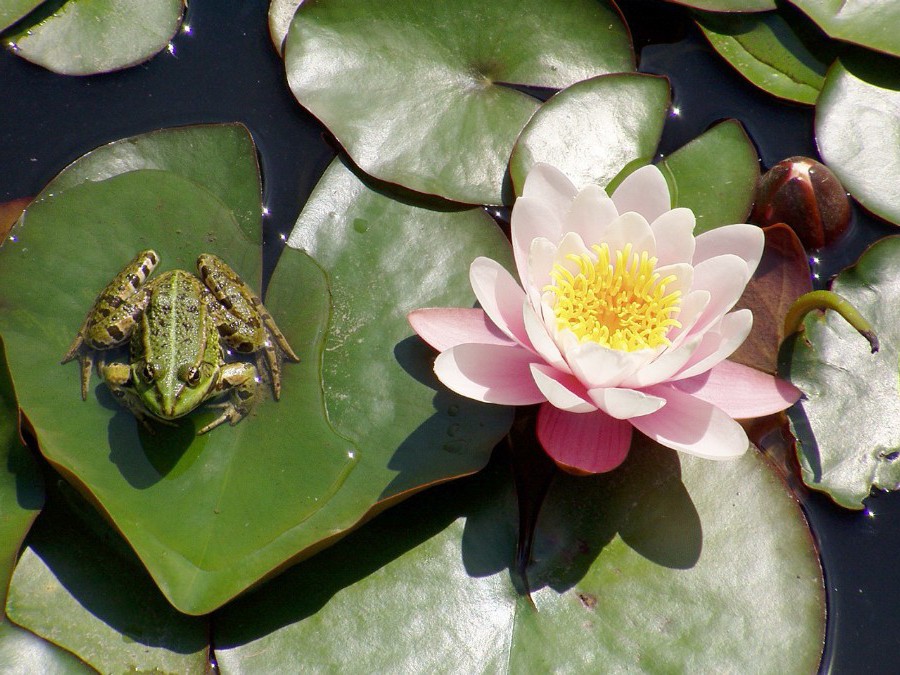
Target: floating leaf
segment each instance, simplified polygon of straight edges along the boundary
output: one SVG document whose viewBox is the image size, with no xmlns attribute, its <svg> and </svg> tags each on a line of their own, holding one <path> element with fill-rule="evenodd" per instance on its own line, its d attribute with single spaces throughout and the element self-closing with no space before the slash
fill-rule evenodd
<svg viewBox="0 0 900 675">
<path fill-rule="evenodd" d="M 667 0 L 670 2 L 700 10 L 706 10 L 714 12 L 745 13 L 760 12 L 777 9 L 775 0 Z"/>
<path fill-rule="evenodd" d="M 763 256 L 756 271 L 735 308 L 749 308 L 753 313 L 753 325 L 749 336 L 729 359 L 773 374 L 777 373 L 777 360 L 779 348 L 784 338 L 784 320 L 788 311 L 798 297 L 812 290 L 811 274 L 805 250 L 793 230 L 783 223 L 764 228 L 766 240 Z"/>
<path fill-rule="evenodd" d="M 641 74 L 611 74 L 579 82 L 559 92 L 538 109 L 517 140 L 510 161 L 510 173 L 516 193 L 520 194 L 528 171 L 537 162 L 550 163 L 562 171 L 579 187 L 592 183 L 606 187 L 625 165 L 635 160 L 652 158 L 660 139 L 669 103 L 669 87 L 666 78 Z"/>
<path fill-rule="evenodd" d="M 360 168 L 376 178 L 415 190 L 470 204 L 500 204 L 503 200 L 503 180 L 514 141 L 538 105 L 536 100 L 509 85 L 560 88 L 598 74 L 634 70 L 634 59 L 627 30 L 615 9 L 605 1 L 581 0 L 548 3 L 544 0 L 460 0 L 456 2 L 424 3 L 414 0 L 374 3 L 367 0 L 324 0 L 299 5 L 284 48 L 289 84 L 299 102 L 326 125 Z"/>
<path fill-rule="evenodd" d="M 139 2 L 125 3 L 114 0 L 66 0 L 61 3 L 46 3 L 52 14 L 37 12 L 34 16 L 35 22 L 16 27 L 16 32 L 3 36 L 15 54 L 57 73 L 68 75 L 87 75 L 112 71 L 139 64 L 165 48 L 180 26 L 183 12 L 182 0 L 143 0 Z"/>
<path fill-rule="evenodd" d="M 850 193 L 869 211 L 896 224 L 900 224 L 900 78 L 897 71 L 883 71 L 877 80 L 868 81 L 859 77 L 839 61 L 830 68 L 817 108 L 816 121 L 816 139 L 824 161 Z"/>
<path fill-rule="evenodd" d="M 45 0 L 5 0 L 0 7 L 0 31 L 4 30 L 23 17 L 40 5 Z"/>
<path fill-rule="evenodd" d="M 274 46 L 279 54 L 283 56 L 283 51 L 284 41 L 287 35 L 291 22 L 296 11 L 303 0 L 272 0 L 269 6 L 268 17 L 268 21 L 270 36 Z"/>
<path fill-rule="evenodd" d="M 900 56 L 900 31 L 897 30 L 900 25 L 900 5 L 894 0 L 788 0 L 803 11 L 831 37 L 855 43 L 876 50 Z"/>
<path fill-rule="evenodd" d="M 207 668 L 208 628 L 206 620 L 180 614 L 167 602 L 132 552 L 97 514 L 63 483 L 63 492 L 51 492 L 48 507 L 35 525 L 16 568 L 7 603 L 7 613 L 16 623 L 71 652 L 102 673 L 148 672 L 201 673 Z"/>
<path fill-rule="evenodd" d="M 9 375 L 2 341 L 0 341 L 0 598 L 3 598 L 16 561 L 20 545 L 43 505 L 44 497 L 42 476 L 28 449 L 21 442 L 18 430 L 18 408 Z"/>
<path fill-rule="evenodd" d="M 692 209 L 697 219 L 695 234 L 723 225 L 744 222 L 750 211 L 759 174 L 759 162 L 756 150 L 740 123 L 734 120 L 728 120 L 713 127 L 661 161 L 659 167 L 667 179 L 674 207 L 687 207 Z"/>
<path fill-rule="evenodd" d="M 225 609 L 216 620 L 216 657 L 222 673 L 304 670 L 344 671 L 364 663 L 370 671 L 445 671 L 448 663 L 465 672 L 681 672 L 777 672 L 786 662 L 799 671 L 814 672 L 821 652 L 824 624 L 824 586 L 813 543 L 798 505 L 766 463 L 753 451 L 733 462 L 715 462 L 683 456 L 643 440 L 618 471 L 589 478 L 558 476 L 538 520 L 531 576 L 536 608 L 529 605 L 510 576 L 517 527 L 514 489 L 506 471 L 495 465 L 473 479 L 429 491 L 388 512 L 330 550 L 306 562 Z"/>
<path fill-rule="evenodd" d="M 466 306 L 475 303 L 467 275 L 470 262 L 481 254 L 512 264 L 510 245 L 492 220 L 480 209 L 434 211 L 388 198 L 363 183 L 338 160 L 334 161 L 317 185 L 288 240 L 288 246 L 303 249 L 325 269 L 332 298 L 332 316 L 325 345 L 322 377 L 328 418 L 340 432 L 360 446 L 360 462 L 337 501 L 355 494 L 366 495 L 371 503 L 391 501 L 425 485 L 482 469 L 494 444 L 507 432 L 512 419 L 512 408 L 479 403 L 447 391 L 432 373 L 434 353 L 413 332 L 405 318 L 410 310 L 428 306 Z"/>
<path fill-rule="evenodd" d="M 713 48 L 744 77 L 758 87 L 775 96 L 799 103 L 814 104 L 822 87 L 829 61 L 824 63 L 806 45 L 782 15 L 775 12 L 747 14 L 721 14 L 704 12 L 697 14 L 697 21 Z"/>
<path fill-rule="evenodd" d="M 8 673 L 40 673 L 44 675 L 70 675 L 82 673 L 93 674 L 97 672 L 83 663 L 70 653 L 22 628 L 8 622 L 0 621 L 0 669 Z"/>
<path fill-rule="evenodd" d="M 401 343 L 410 334 L 404 301 L 419 303 L 430 296 L 398 286 L 409 297 L 385 295 L 381 305 L 365 302 L 372 279 L 354 273 L 330 291 L 321 270 L 307 257 L 291 250 L 282 258 L 268 287 L 267 305 L 302 360 L 285 366 L 281 402 L 261 401 L 250 418 L 199 437 L 195 432 L 216 413 L 197 410 L 174 429 L 158 425 L 154 436 L 141 431 L 133 416 L 115 403 L 106 386 L 95 377 L 87 401 L 79 401 L 78 367 L 58 363 L 98 292 L 137 251 L 152 246 L 160 253 L 162 269 L 192 269 L 198 252 L 219 254 L 253 286 L 259 289 L 260 247 L 246 238 L 229 205 L 242 214 L 261 210 L 253 144 L 240 160 L 252 170 L 196 171 L 193 181 L 168 170 L 135 169 L 100 180 L 70 180 L 70 174 L 102 174 L 104 152 L 115 167 L 141 143 L 125 143 L 87 158 L 91 172 L 74 165 L 35 200 L 0 253 L 0 333 L 5 341 L 22 408 L 28 413 L 44 455 L 104 509 L 132 546 L 168 598 L 185 613 L 207 613 L 290 560 L 327 544 L 389 498 L 481 468 L 509 422 L 509 410 L 458 402 L 458 397 L 435 393 L 431 373 L 419 374 L 427 362 L 420 342 Z M 509 246 L 483 211 L 464 214 L 433 214 L 433 219 L 453 227 L 455 245 L 424 268 L 409 262 L 403 283 L 423 291 L 427 279 L 441 287 L 440 304 L 457 305 L 472 301 L 464 270 L 473 257 Z M 365 251 L 346 250 L 351 266 L 378 254 L 390 266 L 394 249 L 409 243 L 407 229 L 423 228 L 423 220 L 389 221 L 397 241 L 388 237 L 383 251 L 376 248 L 380 203 L 356 215 L 372 220 L 374 235 L 362 239 Z M 339 347 L 352 328 L 374 333 L 365 346 Z M 329 412 L 355 434 L 349 441 L 329 424 L 323 396 L 328 396 Z M 222 127 L 223 161 L 235 159 L 231 127 Z M 460 281 L 443 288 L 444 267 L 460 271 Z M 330 293 L 359 300 L 330 309 Z M 323 344 L 331 311 L 329 354 L 322 371 Z M 152 154 L 153 139 L 145 139 L 138 164 Z M 358 436 L 376 447 L 360 454 L 354 441 Z M 203 184 L 230 192 L 227 204 Z M 155 156 L 166 156 L 171 138 L 158 145 Z M 179 139 L 191 148 L 188 130 L 178 130 Z M 79 241 L 79 255 L 72 255 L 70 241 Z M 205 127 L 197 131 L 206 140 L 213 131 Z M 195 167 L 191 156 L 181 171 Z M 334 360 L 356 350 L 346 362 Z M 433 245 L 434 229 L 424 237 Z"/>
<path fill-rule="evenodd" d="M 860 510 L 872 487 L 895 491 L 900 485 L 900 401 L 897 389 L 900 326 L 895 309 L 900 301 L 900 279 L 896 273 L 900 261 L 900 237 L 889 237 L 878 242 L 865 252 L 856 265 L 840 273 L 832 285 L 832 290 L 847 299 L 873 326 L 880 342 L 880 350 L 873 355 L 866 339 L 834 312 L 808 314 L 803 330 L 787 353 L 786 375 L 806 396 L 789 411 L 793 431 L 798 440 L 797 450 L 804 482 L 810 487 L 827 492 L 839 505 Z"/>
</svg>

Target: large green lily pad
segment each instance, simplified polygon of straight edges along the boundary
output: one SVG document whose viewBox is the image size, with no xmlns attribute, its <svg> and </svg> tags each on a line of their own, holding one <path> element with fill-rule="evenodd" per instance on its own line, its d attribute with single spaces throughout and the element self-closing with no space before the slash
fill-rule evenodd
<svg viewBox="0 0 900 675">
<path fill-rule="evenodd" d="M 530 606 L 510 574 L 517 530 L 515 496 L 508 470 L 498 464 L 476 478 L 430 491 L 392 510 L 334 547 L 225 609 L 216 621 L 216 657 L 222 673 L 353 670 L 362 662 L 372 671 L 443 672 L 449 669 L 467 672 L 779 672 L 786 662 L 798 672 L 814 672 L 821 654 L 824 628 L 824 584 L 810 534 L 798 505 L 768 465 L 753 450 L 737 461 L 719 463 L 683 456 L 642 440 L 619 470 L 591 478 L 557 476 L 538 521 L 530 575 L 536 607 Z"/>
<path fill-rule="evenodd" d="M 604 187 L 630 162 L 643 159 L 645 163 L 652 158 L 660 139 L 670 100 L 669 83 L 665 78 L 651 75 L 626 73 L 599 76 L 575 84 L 557 93 L 538 110 L 527 124 L 516 142 L 510 161 L 510 173 L 516 194 L 521 194 L 527 172 L 537 162 L 546 162 L 562 170 L 578 188 L 593 183 Z"/>
<path fill-rule="evenodd" d="M 75 655 L 101 673 L 150 672 L 183 673 L 202 673 L 207 666 L 208 628 L 206 619 L 182 615 L 169 604 L 128 546 L 70 486 L 63 483 L 49 491 L 47 507 L 30 534 L 14 575 L 6 607 L 8 615 L 18 624 Z"/>
<path fill-rule="evenodd" d="M 5 0 L 0 7 L 0 31 L 4 30 L 33 10 L 45 0 Z"/>
<path fill-rule="evenodd" d="M 138 2 L 124 3 L 113 0 L 66 0 L 62 2 L 47 2 L 48 12 L 35 12 L 33 22 L 15 27 L 17 31 L 3 37 L 11 50 L 19 56 L 55 72 L 68 75 L 87 75 L 113 71 L 141 63 L 165 48 L 180 26 L 184 7 L 182 0 L 142 0 Z"/>
<path fill-rule="evenodd" d="M 104 152 L 115 166 L 142 143 L 125 143 L 94 151 L 90 171 L 73 166 L 30 206 L 0 254 L 0 325 L 20 403 L 33 424 L 43 454 L 106 513 L 131 544 L 168 599 L 185 613 L 207 613 L 290 561 L 330 542 L 391 498 L 483 467 L 492 446 L 508 428 L 509 410 L 458 403 L 454 396 L 434 397 L 435 383 L 415 384 L 415 349 L 396 344 L 412 332 L 405 323 L 406 308 L 387 295 L 374 321 L 368 305 L 332 307 L 331 292 L 364 298 L 374 281 L 354 275 L 336 292 L 315 262 L 293 250 L 283 256 L 268 287 L 267 305 L 302 360 L 285 366 L 281 401 L 262 400 L 248 420 L 198 437 L 195 432 L 216 413 L 198 410 L 175 429 L 160 426 L 152 436 L 141 430 L 131 414 L 119 407 L 95 376 L 86 402 L 79 401 L 78 366 L 58 362 L 98 292 L 136 251 L 152 246 L 160 253 L 163 269 L 193 269 L 196 254 L 206 251 L 220 255 L 254 287 L 260 288 L 259 228 L 254 241 L 247 238 L 236 218 L 261 209 L 255 154 L 251 143 L 241 160 L 252 170 L 194 171 L 193 157 L 178 169 L 193 180 L 170 170 L 140 168 L 103 178 Z M 442 275 L 443 266 L 464 271 L 471 258 L 506 244 L 481 211 L 448 218 L 460 240 L 434 265 L 404 280 L 411 286 L 422 287 L 422 275 Z M 331 426 L 323 397 L 346 382 L 344 407 L 361 411 L 363 429 L 381 431 L 371 452 Z M 322 371 L 324 340 L 341 340 L 340 331 L 368 322 L 384 349 L 362 348 L 356 357 Z M 439 298 L 442 304 L 457 305 L 472 301 L 470 290 L 458 282 Z M 415 451 L 436 427 L 449 438 L 428 454 Z M 224 160 L 234 160 L 233 126 L 221 127 Z M 169 138 L 157 144 L 154 155 L 174 162 Z M 135 163 L 144 167 L 154 140 L 146 138 Z M 403 241 L 403 227 L 419 228 L 419 220 L 399 225 L 392 219 L 392 233 Z M 353 262 L 374 254 L 389 260 L 394 240 L 386 250 L 368 249 Z M 379 211 L 363 213 L 377 227 Z M 200 136 L 215 135 L 215 128 L 200 127 Z M 352 383 L 363 372 L 366 386 Z M 78 241 L 78 255 L 72 255 L 71 241 Z M 413 302 L 424 303 L 427 295 L 412 296 Z M 228 191 L 228 203 L 218 197 Z"/>
<path fill-rule="evenodd" d="M 788 21 L 780 13 L 727 14 L 704 12 L 697 15 L 697 21 L 707 39 L 716 51 L 745 78 L 758 87 L 777 97 L 804 104 L 814 104 L 823 85 L 828 64 L 810 50 Z"/>
<path fill-rule="evenodd" d="M 890 54 L 900 56 L 900 33 L 897 29 L 900 24 L 900 5 L 894 0 L 788 0 L 803 11 L 831 37 L 850 42 Z"/>
<path fill-rule="evenodd" d="M 825 491 L 840 505 L 853 509 L 862 509 L 871 489 L 896 490 L 900 485 L 900 400 L 898 396 L 898 348 L 900 344 L 900 324 L 895 309 L 900 301 L 900 278 L 896 272 L 900 263 L 900 237 L 889 237 L 873 245 L 854 266 L 840 273 L 832 284 L 832 290 L 844 297 L 871 323 L 879 338 L 880 350 L 872 355 L 867 341 L 834 312 L 808 315 L 804 323 L 804 332 L 798 336 L 788 352 L 785 373 L 806 395 L 789 412 L 804 483 L 815 489 Z"/>
<path fill-rule="evenodd" d="M 484 404 L 452 394 L 438 382 L 432 371 L 433 351 L 414 335 L 405 317 L 411 310 L 429 306 L 470 306 L 475 302 L 468 279 L 468 265 L 480 254 L 511 264 L 511 247 L 495 223 L 480 209 L 437 211 L 398 201 L 366 185 L 337 158 L 326 171 L 300 215 L 287 244 L 311 255 L 327 273 L 332 302 L 332 316 L 324 349 L 322 376 L 327 416 L 337 430 L 360 447 L 360 463 L 348 480 L 348 494 L 357 489 L 375 495 L 385 504 L 422 486 L 483 468 L 493 444 L 507 432 L 512 419 L 512 408 Z"/>
<path fill-rule="evenodd" d="M 65 675 L 96 674 L 95 670 L 86 665 L 70 653 L 22 628 L 5 621 L 0 621 L 0 670 L 9 673 L 40 673 L 44 675 Z"/>
<path fill-rule="evenodd" d="M 682 5 L 700 10 L 706 10 L 714 12 L 733 13 L 747 13 L 760 12 L 777 9 L 775 0 L 667 0 L 672 3 Z"/>
<path fill-rule="evenodd" d="M 666 178 L 674 207 L 686 207 L 692 209 L 696 217 L 695 235 L 723 225 L 745 222 L 752 206 L 759 174 L 759 162 L 756 150 L 740 123 L 735 120 L 727 120 L 718 124 L 662 160 L 658 166 Z"/>
<path fill-rule="evenodd" d="M 321 0 L 301 4 L 295 15 L 284 47 L 288 81 L 298 101 L 326 125 L 360 168 L 376 178 L 422 192 L 473 204 L 501 204 L 505 171 L 515 139 L 538 106 L 537 100 L 507 85 L 560 88 L 595 75 L 634 70 L 634 60 L 627 29 L 610 3 L 594 0 L 459 0 L 455 2 L 424 3 L 417 1 Z"/>
<path fill-rule="evenodd" d="M 900 70 L 879 70 L 864 79 L 838 61 L 829 69 L 825 84 L 816 109 L 816 139 L 823 159 L 845 187 L 866 209 L 896 224 L 900 224 Z"/>
</svg>

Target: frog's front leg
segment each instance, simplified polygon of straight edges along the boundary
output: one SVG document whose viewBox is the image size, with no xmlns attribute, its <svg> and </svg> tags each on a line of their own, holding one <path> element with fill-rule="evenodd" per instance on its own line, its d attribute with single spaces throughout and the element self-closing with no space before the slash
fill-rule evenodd
<svg viewBox="0 0 900 675">
<path fill-rule="evenodd" d="M 136 418 L 150 433 L 154 433 L 153 429 L 149 422 L 146 408 L 133 387 L 134 382 L 130 366 L 126 363 L 120 362 L 106 363 L 101 354 L 97 364 L 98 374 L 107 385 L 113 395 L 120 404 L 131 412 Z"/>
<path fill-rule="evenodd" d="M 219 405 L 223 408 L 222 414 L 214 420 L 200 429 L 199 434 L 205 433 L 227 421 L 233 426 L 247 415 L 251 410 L 257 395 L 258 387 L 258 370 L 253 364 L 244 362 L 234 362 L 223 365 L 220 370 L 219 380 L 209 393 L 211 397 L 225 393 L 230 394 L 229 399 Z"/>
<path fill-rule="evenodd" d="M 136 322 L 146 307 L 150 296 L 146 288 L 142 288 L 145 281 L 160 260 L 153 250 L 147 250 L 140 253 L 105 287 L 92 306 L 61 362 L 64 364 L 75 358 L 79 359 L 81 366 L 81 386 L 82 398 L 86 399 L 94 351 L 108 349 L 124 344 L 130 337 Z"/>
</svg>

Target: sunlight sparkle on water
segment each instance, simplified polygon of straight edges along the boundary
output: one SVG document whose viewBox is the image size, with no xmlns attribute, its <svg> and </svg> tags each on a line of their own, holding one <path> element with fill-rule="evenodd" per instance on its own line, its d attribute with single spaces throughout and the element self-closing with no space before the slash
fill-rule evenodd
<svg viewBox="0 0 900 675">
<path fill-rule="evenodd" d="M 191 34 L 191 29 L 192 31 L 190 24 L 186 23 L 182 25 L 182 32 L 186 34 Z"/>
<path fill-rule="evenodd" d="M 169 42 L 167 46 L 167 50 L 170 54 L 175 55 L 176 49 L 174 44 L 170 42 Z"/>
<path fill-rule="evenodd" d="M 671 110 L 670 111 L 670 116 L 673 117 L 679 117 L 681 113 L 680 108 L 677 106 L 672 106 Z"/>
<path fill-rule="evenodd" d="M 269 216 L 271 212 L 270 211 L 267 206 L 263 206 L 262 209 L 262 215 L 265 216 Z"/>
</svg>

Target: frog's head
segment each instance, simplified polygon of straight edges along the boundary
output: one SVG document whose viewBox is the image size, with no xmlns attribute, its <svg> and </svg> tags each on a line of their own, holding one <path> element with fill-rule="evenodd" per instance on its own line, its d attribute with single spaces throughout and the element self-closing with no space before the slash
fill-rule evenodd
<svg viewBox="0 0 900 675">
<path fill-rule="evenodd" d="M 173 419 L 186 415 L 196 408 L 207 398 L 216 378 L 216 367 L 206 362 L 168 366 L 160 362 L 140 361 L 132 364 L 132 373 L 136 391 L 149 412 L 162 419 Z"/>
</svg>

